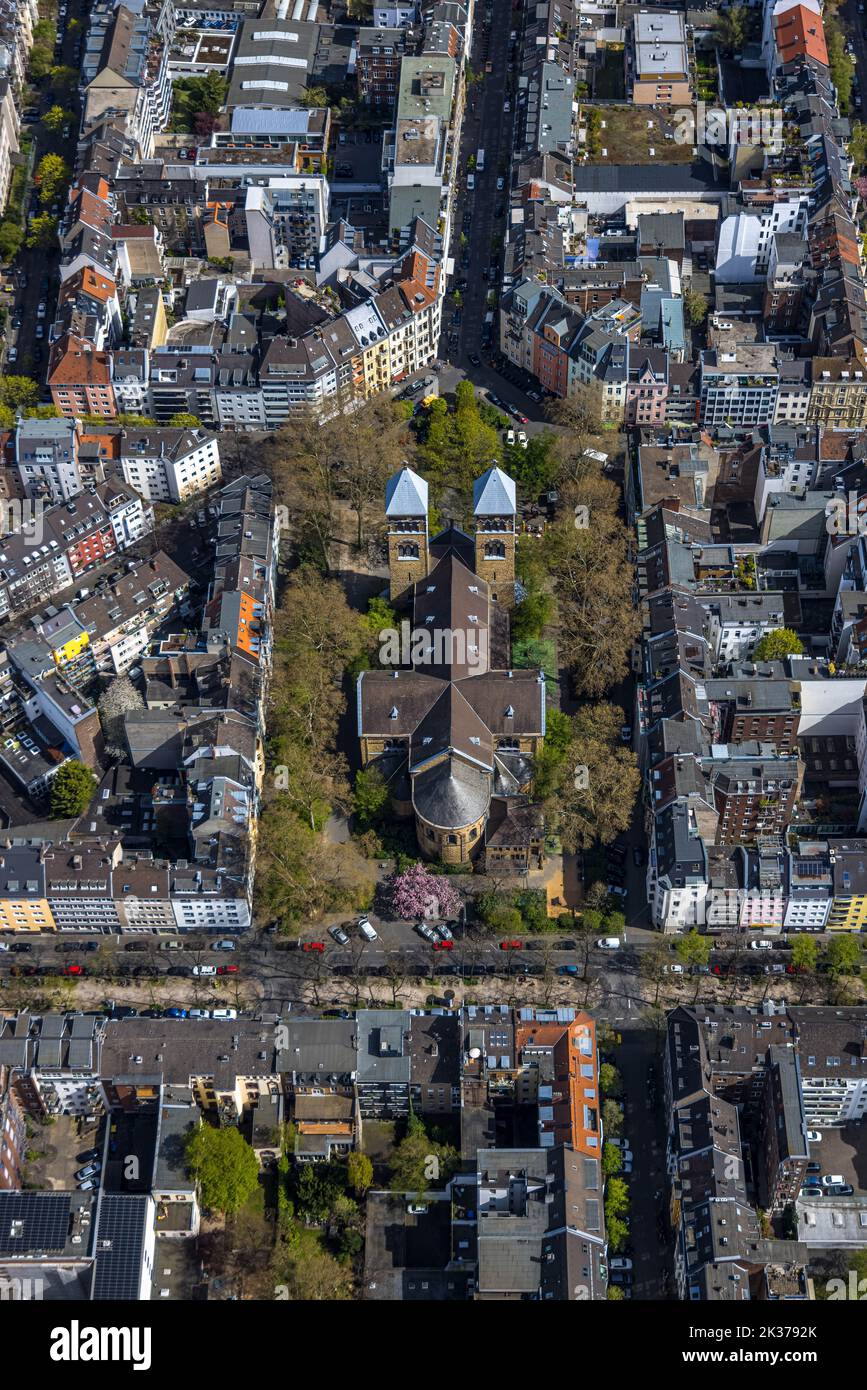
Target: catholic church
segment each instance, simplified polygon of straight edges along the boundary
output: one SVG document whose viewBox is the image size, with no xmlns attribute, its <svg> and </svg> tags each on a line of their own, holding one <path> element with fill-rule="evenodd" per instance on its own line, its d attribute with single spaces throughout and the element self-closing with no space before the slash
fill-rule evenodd
<svg viewBox="0 0 867 1390">
<path fill-rule="evenodd" d="M 541 865 L 545 846 L 542 810 L 532 802 L 533 762 L 545 735 L 546 687 L 541 671 L 510 668 L 509 612 L 516 600 L 517 505 L 515 481 L 495 465 L 474 483 L 472 535 L 452 525 L 433 537 L 429 533 L 428 484 L 407 465 L 390 479 L 386 491 L 390 596 L 401 617 L 409 617 L 413 635 L 421 635 L 403 665 L 362 672 L 357 684 L 357 720 L 363 766 L 377 765 L 388 782 L 396 815 L 414 818 L 419 847 L 426 857 L 456 864 L 484 855 L 489 868 L 497 864 L 521 872 Z"/>
</svg>

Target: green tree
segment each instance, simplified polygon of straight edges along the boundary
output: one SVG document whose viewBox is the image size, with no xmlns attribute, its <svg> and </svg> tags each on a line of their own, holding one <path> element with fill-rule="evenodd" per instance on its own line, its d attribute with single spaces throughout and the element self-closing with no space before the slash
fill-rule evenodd
<svg viewBox="0 0 867 1390">
<path fill-rule="evenodd" d="M 35 172 L 34 181 L 39 190 L 39 199 L 43 206 L 50 204 L 56 200 L 69 177 L 69 171 L 63 158 L 56 154 L 48 153 L 40 160 Z"/>
<path fill-rule="evenodd" d="M 704 322 L 708 315 L 709 305 L 707 297 L 699 292 L 689 288 L 684 292 L 683 299 L 687 323 L 692 326 L 698 326 Z"/>
<path fill-rule="evenodd" d="M 359 1151 L 353 1151 L 348 1155 L 347 1164 L 347 1176 L 348 1184 L 358 1196 L 362 1196 L 370 1187 L 373 1181 L 373 1166 L 369 1156 Z"/>
<path fill-rule="evenodd" d="M 620 1149 L 612 1143 L 607 1142 L 603 1145 L 602 1160 L 602 1169 L 604 1177 L 609 1178 L 617 1175 L 622 1170 L 622 1157 Z"/>
<path fill-rule="evenodd" d="M 428 1135 L 422 1122 L 416 1117 L 411 1117 L 406 1136 L 394 1149 L 390 1162 L 391 1176 L 390 1186 L 393 1191 L 408 1192 L 425 1192 L 429 1187 L 445 1185 L 458 1163 L 459 1156 L 453 1147 L 435 1142 Z"/>
<path fill-rule="evenodd" d="M 177 412 L 167 421 L 168 427 L 185 428 L 191 428 L 196 429 L 201 428 L 201 421 L 197 416 L 188 412 Z"/>
<path fill-rule="evenodd" d="M 794 631 L 788 628 L 779 628 L 767 632 L 760 638 L 755 647 L 754 656 L 757 661 L 781 661 L 790 655 L 802 655 L 804 650 L 802 642 Z"/>
<path fill-rule="evenodd" d="M 867 125 L 860 122 L 855 122 L 852 127 L 852 132 L 849 140 L 848 149 L 854 164 L 856 172 L 864 169 L 867 164 Z"/>
<path fill-rule="evenodd" d="M 818 946 L 814 937 L 806 934 L 799 934 L 793 937 L 791 963 L 798 972 L 815 973 L 818 961 Z"/>
<path fill-rule="evenodd" d="M 96 790 L 96 780 L 90 769 L 77 760 L 70 760 L 60 765 L 51 782 L 50 795 L 51 813 L 52 817 L 61 818 L 79 817 L 88 806 Z"/>
<path fill-rule="evenodd" d="M 26 240 L 26 244 L 29 249 L 49 250 L 56 244 L 58 225 L 58 219 L 46 213 L 41 213 L 32 218 L 29 223 L 29 228 Z"/>
<path fill-rule="evenodd" d="M 203 1206 L 209 1210 L 230 1214 L 237 1212 L 246 1202 L 258 1186 L 259 1165 L 255 1153 L 236 1127 L 214 1128 L 203 1122 L 189 1135 L 186 1145 L 186 1157 L 189 1168 L 198 1185 Z"/>
<path fill-rule="evenodd" d="M 364 831 L 387 816 L 391 802 L 388 785 L 380 769 L 375 764 L 357 771 L 353 795 L 353 803 L 360 830 Z"/>
<path fill-rule="evenodd" d="M 715 26 L 718 42 L 728 56 L 738 53 L 742 50 L 745 40 L 746 33 L 747 11 L 745 6 L 735 5 L 718 11 L 715 18 Z"/>
<path fill-rule="evenodd" d="M 23 229 L 17 223 L 8 220 L 0 223 L 0 261 L 7 265 L 15 259 L 19 252 L 24 239 Z"/>
<path fill-rule="evenodd" d="M 606 1186 L 605 1206 L 607 1220 L 609 1213 L 615 1217 L 626 1215 L 629 1209 L 629 1192 L 625 1180 L 619 1177 L 613 1177 L 608 1179 Z"/>
<path fill-rule="evenodd" d="M 862 952 L 858 937 L 850 933 L 839 933 L 832 938 L 825 951 L 825 962 L 832 977 L 855 974 L 859 964 Z"/>
<path fill-rule="evenodd" d="M 329 106 L 329 100 L 326 88 L 321 86 L 314 86 L 305 89 L 303 95 L 303 105 L 315 108 L 323 108 Z"/>
<path fill-rule="evenodd" d="M 676 945 L 676 953 L 680 962 L 686 967 L 708 964 L 711 948 L 711 938 L 701 934 L 693 927 L 686 935 L 679 938 Z"/>
<path fill-rule="evenodd" d="M 58 104 L 54 104 L 46 113 L 43 117 L 43 123 L 47 130 L 52 133 L 57 133 L 62 127 L 71 117 L 70 113 Z"/>
<path fill-rule="evenodd" d="M 624 747 L 619 738 L 623 711 L 610 704 L 584 705 L 573 719 L 573 735 L 568 754 L 562 764 L 559 783 L 545 802 L 548 823 L 559 834 L 565 849 L 574 851 L 595 843 L 610 844 L 618 834 L 629 827 L 640 786 L 640 777 L 634 753 Z"/>
<path fill-rule="evenodd" d="M 619 1096 L 622 1091 L 622 1082 L 620 1073 L 612 1063 L 604 1062 L 599 1067 L 599 1082 L 600 1092 L 605 1096 Z"/>
<path fill-rule="evenodd" d="M 614 1098 L 603 1099 L 602 1108 L 602 1118 L 604 1132 L 613 1138 L 619 1138 L 622 1133 L 624 1120 L 622 1107 Z"/>
<path fill-rule="evenodd" d="M 29 377 L 20 375 L 2 375 L 0 379 L 0 403 L 12 411 L 25 410 L 37 404 L 39 395 L 39 384 Z"/>
<path fill-rule="evenodd" d="M 613 1214 L 606 1216 L 606 1232 L 610 1249 L 614 1253 L 622 1250 L 628 1238 L 628 1228 L 622 1218 Z"/>
</svg>

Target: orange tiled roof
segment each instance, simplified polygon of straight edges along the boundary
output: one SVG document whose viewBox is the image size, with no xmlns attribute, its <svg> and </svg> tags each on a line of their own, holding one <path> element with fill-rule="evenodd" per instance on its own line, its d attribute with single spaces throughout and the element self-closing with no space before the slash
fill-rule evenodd
<svg viewBox="0 0 867 1390">
<path fill-rule="evenodd" d="M 101 273 L 89 265 L 81 268 L 78 272 L 63 283 L 59 296 L 60 305 L 81 291 L 92 298 L 105 303 L 116 295 L 116 285 L 112 278 Z"/>
<path fill-rule="evenodd" d="M 109 433 L 103 433 L 96 431 L 90 430 L 78 434 L 79 447 L 94 446 L 98 448 L 102 458 L 116 460 L 120 458 L 120 436 L 116 431 Z"/>
<path fill-rule="evenodd" d="M 555 1079 L 553 1104 L 553 1128 L 555 1144 L 568 1143 L 585 1156 L 599 1158 L 601 1154 L 595 1024 L 587 1013 L 579 1013 L 571 1023 L 540 1023 L 532 1020 L 518 1023 L 516 1030 L 517 1057 L 520 1062 L 524 1048 L 533 1045 L 552 1048 Z M 582 1065 L 592 1068 L 592 1074 L 586 1077 L 582 1075 Z M 588 1141 L 595 1137 L 595 1145 Z"/>
<path fill-rule="evenodd" d="M 110 385 L 110 353 L 99 351 L 83 339 L 69 333 L 54 345 L 48 379 L 48 385 Z"/>
<path fill-rule="evenodd" d="M 820 16 L 798 4 L 778 18 L 775 23 L 777 48 L 784 65 L 800 57 L 809 57 L 827 66 L 829 61 L 822 20 Z"/>
</svg>

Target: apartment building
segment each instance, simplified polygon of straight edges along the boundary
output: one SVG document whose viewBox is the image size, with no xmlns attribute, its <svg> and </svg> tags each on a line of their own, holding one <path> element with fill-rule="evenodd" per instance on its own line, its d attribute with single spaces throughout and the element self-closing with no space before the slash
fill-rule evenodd
<svg viewBox="0 0 867 1390">
<path fill-rule="evenodd" d="M 120 435 L 120 463 L 125 481 L 149 502 L 179 503 L 219 483 L 222 477 L 217 436 L 203 430 L 174 428 L 137 430 L 125 428 Z"/>
</svg>

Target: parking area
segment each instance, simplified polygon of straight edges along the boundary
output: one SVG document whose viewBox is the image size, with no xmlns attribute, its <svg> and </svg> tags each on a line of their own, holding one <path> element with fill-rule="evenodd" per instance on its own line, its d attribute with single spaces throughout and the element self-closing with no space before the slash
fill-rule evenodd
<svg viewBox="0 0 867 1390">
<path fill-rule="evenodd" d="M 28 1186 L 42 1190 L 54 1191 L 73 1190 L 77 1185 L 75 1173 L 92 1160 L 83 1157 L 89 1150 L 98 1149 L 102 1151 L 104 1143 L 103 1120 L 90 1123 L 69 1115 L 58 1115 L 47 1124 L 35 1125 L 29 1135 L 28 1154 L 32 1155 L 27 1164 L 26 1175 Z"/>
<path fill-rule="evenodd" d="M 855 1189 L 855 1195 L 867 1196 L 867 1126 L 853 1124 L 840 1129 L 822 1129 L 822 1141 L 810 1145 L 811 1159 L 822 1164 L 822 1175 L 838 1175 Z"/>
</svg>

